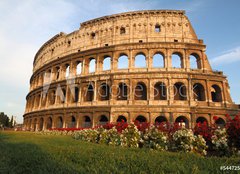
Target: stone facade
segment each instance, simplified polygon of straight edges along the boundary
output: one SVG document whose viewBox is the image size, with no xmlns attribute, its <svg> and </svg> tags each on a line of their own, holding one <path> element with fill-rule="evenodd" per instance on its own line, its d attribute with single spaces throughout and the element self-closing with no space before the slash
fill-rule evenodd
<svg viewBox="0 0 240 174">
<path fill-rule="evenodd" d="M 225 114 L 236 114 L 240 108 L 231 101 L 228 81 L 222 72 L 212 70 L 205 52 L 206 47 L 202 41 L 198 39 L 184 11 L 166 10 L 152 10 L 150 11 L 140 11 L 124 13 L 98 18 L 82 23 L 80 29 L 69 34 L 62 33 L 58 34 L 45 43 L 39 50 L 34 59 L 33 74 L 30 80 L 30 91 L 26 97 L 27 101 L 24 117 L 24 125 L 27 130 L 41 130 L 50 128 L 85 127 L 91 127 L 108 122 L 116 122 L 123 119 L 129 123 L 136 119 L 140 121 L 147 121 L 151 123 L 165 121 L 175 122 L 184 121 L 188 127 L 193 127 L 197 121 L 205 121 L 209 124 L 214 123 L 213 116 L 219 116 L 218 124 L 225 124 Z"/>
</svg>

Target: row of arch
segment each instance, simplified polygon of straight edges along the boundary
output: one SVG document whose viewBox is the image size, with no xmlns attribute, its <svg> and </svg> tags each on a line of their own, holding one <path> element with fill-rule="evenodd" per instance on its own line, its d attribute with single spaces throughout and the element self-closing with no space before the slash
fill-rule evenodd
<svg viewBox="0 0 240 174">
<path fill-rule="evenodd" d="M 80 89 L 80 88 L 76 86 L 71 89 L 69 94 L 70 98 L 67 102 L 74 103 L 81 101 L 88 102 L 94 101 L 95 96 L 96 94 L 96 100 L 101 101 L 107 101 L 113 98 L 117 100 L 130 100 L 130 90 L 133 90 L 127 84 L 123 82 L 119 83 L 117 87 L 115 92 L 112 92 L 115 90 L 107 83 L 104 82 L 99 85 L 97 89 L 94 88 L 94 84 L 91 83 L 84 87 Z M 173 100 L 188 100 L 187 93 L 187 88 L 185 84 L 181 82 L 177 82 L 173 85 L 173 89 L 169 89 L 164 82 L 157 82 L 153 87 L 153 95 L 153 100 L 168 100 L 170 96 L 170 90 L 172 90 Z M 39 94 L 28 99 L 27 104 L 27 108 L 31 110 L 33 108 L 38 108 L 39 106 L 52 105 L 56 103 L 65 103 L 67 96 L 67 92 L 65 88 L 57 88 L 56 90 L 50 89 L 46 95 Z M 149 98 L 147 86 L 144 82 L 138 82 L 134 88 L 133 95 L 133 100 L 148 100 Z M 193 83 L 192 89 L 193 99 L 196 101 L 205 101 L 207 100 L 204 86 L 200 83 Z M 222 91 L 220 87 L 216 84 L 211 86 L 211 98 L 212 102 L 222 102 Z"/>
<path fill-rule="evenodd" d="M 70 121 L 66 124 L 65 124 L 62 116 L 57 117 L 54 128 L 89 128 L 93 127 L 93 122 L 90 116 L 86 115 L 85 115 L 82 120 L 82 121 L 81 125 L 77 125 L 77 120 L 74 115 L 70 117 Z M 37 123 L 37 118 L 29 120 L 29 123 L 25 123 L 29 130 L 30 129 L 37 130 L 49 129 L 53 128 L 53 121 L 52 117 L 48 117 L 44 124 L 44 118 L 40 118 L 39 123 Z M 183 124 L 186 128 L 189 128 L 189 120 L 184 116 L 178 116 L 175 120 L 174 122 Z M 109 122 L 109 118 L 105 115 L 101 115 L 98 120 L 97 126 L 98 125 L 104 125 L 108 123 Z M 161 123 L 165 122 L 169 122 L 169 120 L 164 116 L 159 116 L 155 118 L 154 123 L 158 124 Z M 200 116 L 196 118 L 196 123 L 203 123 L 210 124 L 205 117 Z M 219 119 L 215 120 L 215 124 L 219 126 L 224 126 L 226 121 L 222 118 L 217 118 Z M 141 123 L 143 122 L 147 122 L 147 118 L 142 115 L 140 115 L 136 117 L 135 121 L 137 121 Z M 116 122 L 128 122 L 127 118 L 123 115 L 119 115 L 117 118 Z M 38 126 L 36 125 L 39 124 Z"/>
<path fill-rule="evenodd" d="M 60 65 L 47 70 L 42 74 L 35 76 L 31 84 L 32 88 L 43 85 L 43 84 L 48 83 L 52 81 L 65 79 L 73 76 L 90 73 L 94 73 L 97 71 L 108 71 L 114 69 L 113 61 L 112 57 L 108 55 L 103 55 L 100 61 L 97 58 L 91 57 L 85 60 L 78 60 L 72 63 L 66 63 L 60 66 Z M 179 68 L 186 68 L 185 63 L 182 52 L 172 52 L 171 59 L 172 64 L 170 66 L 170 61 L 168 64 L 166 63 L 167 59 L 163 52 L 156 52 L 149 63 L 148 59 L 145 53 L 139 52 L 134 56 L 133 61 L 131 66 L 138 68 L 164 68 L 168 67 Z M 195 53 L 191 53 L 189 56 L 189 68 L 194 69 L 202 69 L 202 63 L 199 54 Z M 117 64 L 117 69 L 122 70 L 130 68 L 129 59 L 128 55 L 124 53 L 120 53 L 118 59 L 116 60 Z"/>
</svg>

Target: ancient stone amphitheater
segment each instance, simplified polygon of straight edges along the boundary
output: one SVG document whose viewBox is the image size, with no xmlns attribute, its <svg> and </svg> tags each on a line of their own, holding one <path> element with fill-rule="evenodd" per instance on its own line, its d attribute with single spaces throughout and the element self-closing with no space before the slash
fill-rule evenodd
<svg viewBox="0 0 240 174">
<path fill-rule="evenodd" d="M 212 70 L 205 52 L 206 48 L 202 40 L 198 39 L 193 28 L 184 11 L 170 10 L 151 10 L 130 12 L 106 16 L 81 23 L 80 29 L 69 34 L 61 33 L 56 35 L 44 44 L 35 55 L 33 66 L 33 74 L 30 81 L 30 91 L 26 97 L 27 101 L 24 117 L 24 125 L 27 130 L 40 130 L 54 128 L 92 127 L 109 122 L 125 121 L 130 122 L 137 120 L 141 122 L 146 121 L 151 123 L 167 121 L 172 122 L 184 122 L 187 127 L 193 127 L 196 123 L 205 121 L 209 124 L 214 123 L 213 116 L 218 116 L 217 124 L 225 124 L 225 113 L 234 114 L 239 111 L 239 107 L 231 101 L 228 81 L 222 72 Z"/>
</svg>

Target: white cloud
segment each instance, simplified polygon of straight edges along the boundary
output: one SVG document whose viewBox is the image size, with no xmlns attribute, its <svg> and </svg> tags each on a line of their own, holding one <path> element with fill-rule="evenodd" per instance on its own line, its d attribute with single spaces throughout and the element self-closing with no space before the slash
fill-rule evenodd
<svg viewBox="0 0 240 174">
<path fill-rule="evenodd" d="M 229 64 L 240 61 L 240 47 L 238 47 L 233 49 L 226 51 L 228 52 L 225 52 L 221 55 L 214 58 L 210 59 L 211 63 L 215 65 L 228 64 Z"/>
</svg>

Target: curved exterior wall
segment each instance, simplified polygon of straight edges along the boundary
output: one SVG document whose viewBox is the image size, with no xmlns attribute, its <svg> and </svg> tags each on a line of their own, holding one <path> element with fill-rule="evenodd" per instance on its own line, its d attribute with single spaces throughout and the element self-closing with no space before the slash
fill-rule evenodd
<svg viewBox="0 0 240 174">
<path fill-rule="evenodd" d="M 116 122 L 121 115 L 129 122 L 141 117 L 152 123 L 164 119 L 171 122 L 182 120 L 190 127 L 194 126 L 196 122 L 206 120 L 209 124 L 213 122 L 212 116 L 216 115 L 225 120 L 225 114 L 235 114 L 238 110 L 238 106 L 233 103 L 230 96 L 229 87 L 226 77 L 220 72 L 212 70 L 205 53 L 206 46 L 197 37 L 184 11 L 152 10 L 154 11 L 141 11 L 118 14 L 95 19 L 82 23 L 80 29 L 69 34 L 60 33 L 45 43 L 39 50 L 34 58 L 33 73 L 30 82 L 30 91 L 26 97 L 27 101 L 24 117 L 25 128 L 33 130 L 61 127 L 88 127 L 103 124 L 107 121 Z M 140 54 L 145 61 L 145 67 L 137 67 Z M 105 70 L 106 58 L 110 59 L 109 69 Z M 191 60 L 195 60 L 196 66 L 191 68 Z M 179 67 L 173 67 L 179 58 Z M 119 62 L 125 55 L 125 62 Z M 103 97 L 103 93 L 108 94 Z"/>
</svg>

